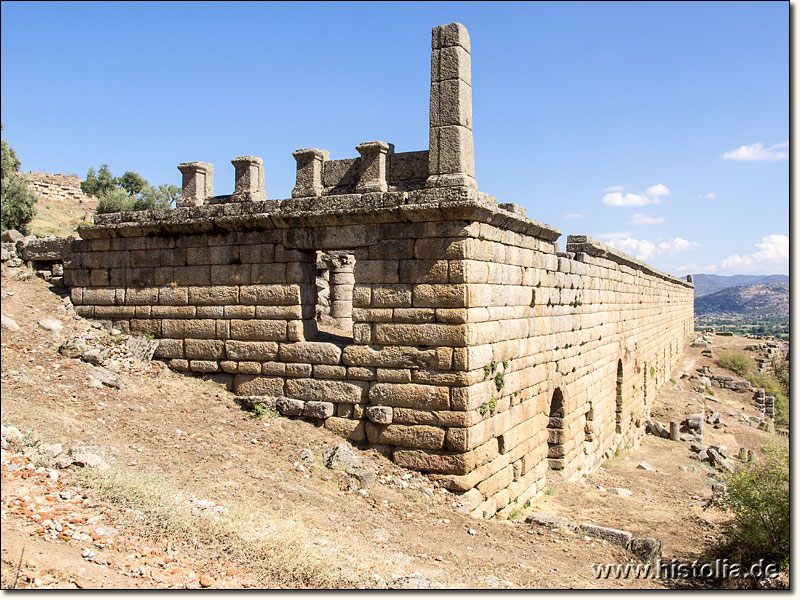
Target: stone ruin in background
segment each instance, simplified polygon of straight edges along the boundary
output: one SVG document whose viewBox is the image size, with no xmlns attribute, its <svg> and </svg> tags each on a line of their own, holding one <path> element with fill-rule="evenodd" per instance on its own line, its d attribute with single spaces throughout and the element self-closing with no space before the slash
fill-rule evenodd
<svg viewBox="0 0 800 600">
<path fill-rule="evenodd" d="M 693 329 L 693 286 L 585 236 L 568 236 L 565 252 L 558 252 L 559 229 L 528 219 L 525 210 L 479 191 L 474 172 L 469 35 L 457 22 L 433 28 L 429 150 L 400 153 L 383 140 L 360 143 L 355 158 L 331 160 L 327 151 L 311 148 L 296 151 L 297 175 L 291 199 L 268 199 L 262 159 L 251 156 L 235 157 L 235 191 L 229 196 L 213 196 L 214 166 L 201 162 L 182 163 L 183 195 L 177 209 L 98 215 L 94 226 L 82 227 L 65 267 L 65 279 L 79 314 L 127 332 L 150 334 L 160 341 L 155 355 L 177 370 L 205 374 L 255 402 L 277 407 L 284 415 L 312 419 L 351 441 L 376 448 L 404 467 L 425 471 L 455 493 L 474 515 L 487 516 L 542 493 L 548 473 L 580 478 L 620 447 L 638 444 L 657 388 L 665 382 Z"/>
</svg>

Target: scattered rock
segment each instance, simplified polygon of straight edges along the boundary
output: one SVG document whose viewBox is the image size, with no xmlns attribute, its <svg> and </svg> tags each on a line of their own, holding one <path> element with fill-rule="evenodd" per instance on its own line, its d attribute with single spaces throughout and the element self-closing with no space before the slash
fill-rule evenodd
<svg viewBox="0 0 800 600">
<path fill-rule="evenodd" d="M 90 378 L 99 382 L 103 385 L 117 389 L 124 389 L 124 383 L 118 375 L 105 368 L 100 366 L 96 366 L 88 369 L 87 374 Z"/>
<path fill-rule="evenodd" d="M 47 331 L 54 332 L 60 331 L 63 327 L 63 324 L 60 320 L 52 318 L 45 318 L 38 321 L 38 326 Z"/>
<path fill-rule="evenodd" d="M 8 442 L 19 444 L 22 444 L 23 440 L 23 437 L 21 433 L 16 427 L 12 427 L 2 426 L 0 432 L 2 439 Z"/>
<path fill-rule="evenodd" d="M 568 522 L 567 518 L 543 512 L 534 512 L 525 519 L 525 523 L 531 523 L 546 527 L 553 529 L 560 529 L 566 526 Z"/>
<path fill-rule="evenodd" d="M 300 458 L 302 461 L 310 463 L 314 461 L 314 456 L 313 451 L 308 448 L 306 448 L 302 450 L 300 454 Z"/>
<path fill-rule="evenodd" d="M 200 586 L 204 588 L 208 588 L 214 585 L 215 582 L 214 579 L 209 576 L 204 574 L 200 577 L 199 582 Z"/>
<path fill-rule="evenodd" d="M 345 466 L 345 471 L 350 475 L 356 478 L 361 488 L 368 488 L 375 484 L 376 480 L 376 472 L 372 469 L 365 467 L 351 466 Z"/>
<path fill-rule="evenodd" d="M 511 589 L 516 587 L 514 583 L 510 581 L 500 579 L 493 575 L 489 575 L 480 578 L 480 582 L 481 581 L 491 588 L 502 588 Z"/>
<path fill-rule="evenodd" d="M 96 468 L 102 471 L 108 469 L 109 465 L 98 455 L 90 453 L 80 453 L 72 456 L 71 463 L 72 464 L 79 467 Z"/>
<path fill-rule="evenodd" d="M 648 471 L 655 471 L 656 469 L 644 461 L 641 461 L 637 466 L 638 469 L 640 469 Z"/>
<path fill-rule="evenodd" d="M 361 465 L 361 457 L 349 444 L 341 443 L 324 451 L 322 457 L 324 465 L 330 469 L 340 469 L 350 467 L 356 467 Z"/>
<path fill-rule="evenodd" d="M 37 449 L 40 454 L 51 457 L 56 457 L 63 453 L 62 445 L 58 443 L 52 444 L 43 443 L 39 445 Z"/>
<path fill-rule="evenodd" d="M 152 359 L 154 353 L 158 347 L 160 342 L 158 340 L 143 338 L 145 337 L 131 336 L 126 341 L 126 348 L 137 360 L 143 363 L 149 363 Z"/>
<path fill-rule="evenodd" d="M 399 576 L 393 576 L 391 584 L 389 586 L 390 589 L 434 589 L 440 586 L 435 582 L 419 572 L 416 572 L 405 575 Z"/>
<path fill-rule="evenodd" d="M 630 542 L 630 551 L 638 558 L 646 563 L 654 563 L 662 558 L 663 544 L 661 540 L 654 538 L 632 538 Z"/>
<path fill-rule="evenodd" d="M 612 488 L 608 488 L 608 493 L 625 497 L 632 497 L 633 493 L 631 490 L 625 488 L 617 487 Z"/>
<path fill-rule="evenodd" d="M 94 348 L 88 349 L 82 353 L 80 357 L 83 361 L 96 366 L 99 366 L 109 358 L 111 350 L 108 348 L 97 347 L 99 348 Z"/>
<path fill-rule="evenodd" d="M 86 339 L 80 336 L 75 336 L 66 340 L 59 346 L 58 351 L 60 354 L 68 358 L 79 358 L 90 349 L 89 348 Z"/>
<path fill-rule="evenodd" d="M 580 529 L 584 534 L 595 538 L 602 539 L 626 549 L 630 543 L 632 538 L 632 533 L 622 530 L 599 526 L 587 523 L 580 523 Z"/>
<path fill-rule="evenodd" d="M 20 327 L 13 318 L 9 317 L 3 314 L 0 318 L 0 326 L 4 329 L 11 332 L 15 332 L 20 330 Z"/>
</svg>

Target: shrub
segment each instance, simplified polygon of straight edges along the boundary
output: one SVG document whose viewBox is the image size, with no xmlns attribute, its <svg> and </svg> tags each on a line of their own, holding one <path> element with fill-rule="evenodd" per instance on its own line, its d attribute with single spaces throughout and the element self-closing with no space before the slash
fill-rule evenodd
<svg viewBox="0 0 800 600">
<path fill-rule="evenodd" d="M 24 178 L 19 173 L 21 163 L 14 150 L 6 140 L 1 140 L 0 147 L 0 228 L 4 231 L 8 229 L 14 229 L 26 235 L 29 231 L 29 224 L 36 213 L 35 204 L 38 198 L 28 187 Z"/>
<path fill-rule="evenodd" d="M 744 377 L 755 370 L 755 362 L 745 352 L 739 351 L 728 351 L 720 354 L 717 364 L 734 372 L 739 375 Z"/>
<path fill-rule="evenodd" d="M 129 211 L 133 210 L 134 200 L 128 196 L 122 188 L 118 188 L 105 192 L 101 195 L 96 208 L 96 213 L 99 214 Z"/>
<path fill-rule="evenodd" d="M 727 478 L 728 496 L 724 504 L 733 513 L 734 519 L 726 533 L 720 549 L 728 556 L 744 565 L 754 563 L 761 559 L 775 562 L 783 568 L 788 568 L 790 538 L 789 525 L 789 454 L 787 446 L 765 448 L 766 461 L 740 468 Z"/>
</svg>

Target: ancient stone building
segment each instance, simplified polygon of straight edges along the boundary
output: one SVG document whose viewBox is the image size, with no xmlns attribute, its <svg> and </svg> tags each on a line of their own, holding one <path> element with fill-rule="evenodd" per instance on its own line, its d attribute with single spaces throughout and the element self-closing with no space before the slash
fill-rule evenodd
<svg viewBox="0 0 800 600">
<path fill-rule="evenodd" d="M 656 388 L 665 381 L 693 328 L 693 286 L 587 237 L 569 236 L 563 253 L 555 246 L 560 230 L 526 218 L 525 210 L 479 191 L 474 177 L 469 36 L 462 24 L 450 24 L 433 28 L 429 150 L 396 154 L 391 144 L 379 141 L 358 144 L 356 158 L 332 160 L 323 149 L 296 150 L 297 176 L 291 199 L 267 199 L 262 159 L 250 156 L 235 157 L 235 192 L 229 196 L 213 196 L 214 166 L 200 162 L 182 163 L 183 197 L 177 209 L 97 216 L 97 225 L 81 229 L 65 273 L 78 313 L 124 330 L 151 334 L 161 340 L 156 355 L 175 369 L 209 374 L 229 384 L 239 394 L 274 398 L 283 414 L 321 420 L 326 428 L 352 440 L 378 447 L 400 465 L 434 474 L 477 515 L 492 515 L 516 498 L 522 502 L 542 491 L 548 472 L 579 478 L 617 448 L 638 443 Z"/>
<path fill-rule="evenodd" d="M 80 187 L 81 179 L 74 175 L 54 174 L 50 174 L 31 171 L 23 174 L 29 188 L 40 198 L 47 201 L 63 202 L 67 201 L 78 202 L 86 202 L 92 199 L 91 197 L 84 195 Z"/>
</svg>

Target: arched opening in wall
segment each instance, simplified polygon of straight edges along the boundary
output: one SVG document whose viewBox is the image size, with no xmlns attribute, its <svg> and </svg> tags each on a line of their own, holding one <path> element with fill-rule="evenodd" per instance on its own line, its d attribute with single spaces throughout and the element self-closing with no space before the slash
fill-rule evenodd
<svg viewBox="0 0 800 600">
<path fill-rule="evenodd" d="M 352 315 L 355 257 L 352 252 L 344 250 L 334 251 L 317 251 L 316 270 L 316 277 L 315 281 L 317 293 L 316 299 L 315 316 L 318 331 L 321 337 L 340 338 L 342 342 L 352 342 L 353 334 L 353 324 Z"/>
<path fill-rule="evenodd" d="M 565 412 L 563 395 L 560 388 L 556 388 L 553 393 L 551 400 L 548 414 L 549 420 L 547 428 L 548 432 L 548 457 L 549 467 L 554 470 L 562 470 L 564 467 L 564 422 Z"/>
<path fill-rule="evenodd" d="M 623 401 L 623 367 L 622 362 L 620 359 L 617 366 L 616 385 L 616 433 L 622 433 L 622 423 Z"/>
</svg>

